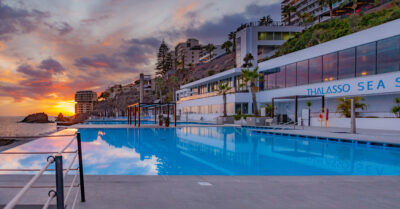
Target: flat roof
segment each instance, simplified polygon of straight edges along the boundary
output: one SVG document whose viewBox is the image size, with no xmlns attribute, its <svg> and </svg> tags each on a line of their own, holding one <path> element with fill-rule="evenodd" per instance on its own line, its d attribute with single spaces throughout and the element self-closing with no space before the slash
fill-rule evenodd
<svg viewBox="0 0 400 209">
<path fill-rule="evenodd" d="M 400 34 L 400 19 L 398 19 L 370 28 L 351 34 L 342 37 L 307 48 L 285 55 L 263 62 L 259 63 L 259 70 L 260 72 L 269 70 L 270 69 L 297 62 L 305 60 L 323 55 L 353 47 L 365 44 L 379 40 L 395 36 Z"/>
</svg>

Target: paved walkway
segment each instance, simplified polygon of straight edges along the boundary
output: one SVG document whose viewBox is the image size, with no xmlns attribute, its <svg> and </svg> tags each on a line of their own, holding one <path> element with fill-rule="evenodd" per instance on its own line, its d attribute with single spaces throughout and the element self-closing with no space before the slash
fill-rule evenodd
<svg viewBox="0 0 400 209">
<path fill-rule="evenodd" d="M 304 127 L 304 129 L 301 127 L 296 127 L 296 130 L 259 130 L 262 131 L 277 133 L 281 133 L 298 135 L 318 137 L 327 138 L 334 138 L 354 140 L 376 142 L 385 143 L 400 144 L 400 131 L 371 130 L 367 129 L 358 129 L 357 134 L 353 134 L 349 133 L 349 129 L 341 128 L 331 128 L 309 127 Z"/>
<path fill-rule="evenodd" d="M 125 209 L 190 209 L 266 209 L 286 209 L 290 208 L 303 209 L 352 209 L 356 208 L 373 209 L 397 208 L 400 204 L 400 177 L 386 176 L 381 177 L 357 176 L 268 176 L 95 176 L 87 175 L 86 180 L 86 196 L 87 202 L 77 204 L 79 209 L 108 209 L 112 208 Z M 47 190 L 36 189 L 23 198 L 23 204 L 43 203 L 47 196 Z M 8 176 L 0 175 L 0 185 L 24 182 L 28 180 L 27 176 Z M 0 189 L 0 205 L 5 204 L 18 190 L 6 190 Z M 41 180 L 42 184 L 54 184 L 54 176 L 44 176 Z"/>
</svg>

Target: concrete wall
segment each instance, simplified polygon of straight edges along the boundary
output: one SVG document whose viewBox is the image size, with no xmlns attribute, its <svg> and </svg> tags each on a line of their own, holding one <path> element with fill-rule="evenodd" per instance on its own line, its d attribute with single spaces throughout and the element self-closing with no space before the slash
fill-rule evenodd
<svg viewBox="0 0 400 209">
<path fill-rule="evenodd" d="M 387 130 L 396 130 L 396 131 L 400 130 L 400 119 L 398 118 L 357 118 L 356 121 L 356 127 L 362 129 L 366 129 Z M 328 127 L 350 128 L 350 118 L 332 118 L 328 120 Z M 311 121 L 311 126 L 314 126 L 319 127 L 321 123 L 319 118 L 312 118 Z M 323 127 L 325 127 L 325 122 L 323 122 Z"/>
</svg>

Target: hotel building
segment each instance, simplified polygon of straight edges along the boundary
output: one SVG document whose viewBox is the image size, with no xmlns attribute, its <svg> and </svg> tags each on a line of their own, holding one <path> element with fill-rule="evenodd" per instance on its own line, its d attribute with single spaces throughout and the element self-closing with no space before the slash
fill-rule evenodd
<svg viewBox="0 0 400 209">
<path fill-rule="evenodd" d="M 257 100 L 259 109 L 271 103 L 273 98 L 288 96 L 302 96 L 325 95 L 325 107 L 330 110 L 330 125 L 340 127 L 341 123 L 334 125 L 336 117 L 338 122 L 340 117 L 336 112 L 337 99 L 341 97 L 361 96 L 365 98 L 366 110 L 357 110 L 362 117 L 394 117 L 390 110 L 394 105 L 394 97 L 400 97 L 400 19 L 390 22 L 295 52 L 259 63 L 259 72 L 263 74 L 264 80 L 258 84 L 260 90 L 257 94 Z M 177 93 L 178 103 L 178 113 L 189 119 L 215 121 L 215 118 L 222 115 L 223 100 L 216 90 L 219 82 L 227 82 L 233 88 L 227 96 L 228 115 L 232 115 L 239 110 L 242 114 L 253 113 L 251 96 L 246 88 L 240 88 L 241 78 L 241 69 L 235 68 L 182 86 Z M 282 100 L 276 104 L 275 114 L 284 114 L 294 121 L 294 102 L 289 100 Z M 312 103 L 312 114 L 316 119 L 320 112 L 321 99 L 310 99 Z M 306 109 L 307 100 L 299 100 L 298 110 Z M 369 123 L 375 128 L 382 126 L 391 126 L 387 123 L 381 123 L 376 118 L 377 123 Z"/>
<path fill-rule="evenodd" d="M 294 36 L 295 33 L 301 32 L 304 28 L 303 26 L 284 26 L 278 22 L 274 22 L 273 24 L 265 26 L 266 25 L 261 25 L 261 26 L 257 23 L 251 23 L 241 30 L 236 33 L 236 66 L 240 67 L 243 63 L 243 59 L 248 53 L 252 54 L 254 58 L 253 63 L 254 66 L 257 65 L 258 60 L 270 57 L 273 55 L 277 47 L 281 45 L 289 39 Z"/>
<path fill-rule="evenodd" d="M 287 24 L 289 23 L 289 16 L 283 12 L 283 9 L 286 5 L 291 4 L 296 8 L 296 11 L 291 13 L 291 18 L 290 23 L 293 24 L 302 22 L 302 19 L 298 16 L 301 14 L 307 13 L 315 17 L 320 18 L 319 21 L 322 21 L 330 19 L 330 10 L 328 6 L 321 7 L 318 2 L 318 0 L 283 0 L 281 6 L 282 12 L 281 21 Z M 348 5 L 353 3 L 353 1 L 345 0 L 340 0 L 332 4 L 332 8 L 334 13 L 338 13 L 342 14 L 345 10 L 346 11 L 345 7 L 341 8 L 340 5 L 344 4 Z M 373 1 L 368 2 L 368 0 L 363 2 L 358 2 L 359 5 L 365 4 L 365 5 Z"/>
<path fill-rule="evenodd" d="M 200 61 L 200 55 L 202 51 L 202 49 L 200 44 L 198 40 L 192 38 L 187 40 L 187 41 L 183 43 L 179 43 L 175 48 L 174 55 L 173 57 L 177 62 L 184 63 L 185 67 L 186 68 L 187 68 L 191 65 L 195 65 L 199 63 Z M 172 64 L 176 65 L 176 62 Z"/>
<path fill-rule="evenodd" d="M 76 101 L 75 108 L 75 114 L 80 114 L 89 113 L 93 112 L 93 106 L 95 101 L 96 103 L 97 99 L 97 93 L 92 91 L 77 91 L 75 95 L 75 103 Z"/>
</svg>

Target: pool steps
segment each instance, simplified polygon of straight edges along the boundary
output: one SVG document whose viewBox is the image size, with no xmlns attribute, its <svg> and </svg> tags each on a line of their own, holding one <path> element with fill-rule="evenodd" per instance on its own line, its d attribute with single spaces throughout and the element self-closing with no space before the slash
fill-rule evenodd
<svg viewBox="0 0 400 209">
<path fill-rule="evenodd" d="M 369 147 L 371 146 L 376 147 L 380 147 L 387 148 L 385 147 L 394 148 L 400 148 L 400 144 L 388 143 L 379 142 L 371 141 L 367 141 L 350 139 L 346 139 L 330 137 L 312 136 L 300 134 L 293 134 L 287 133 L 271 132 L 267 130 L 283 130 L 279 128 L 264 127 L 256 126 L 241 126 L 244 128 L 248 128 L 255 129 L 251 131 L 258 134 L 263 134 L 281 136 L 288 136 L 301 138 L 312 139 L 316 139 L 316 140 L 333 142 L 342 143 L 349 143 L 359 145 L 365 145 Z"/>
</svg>

